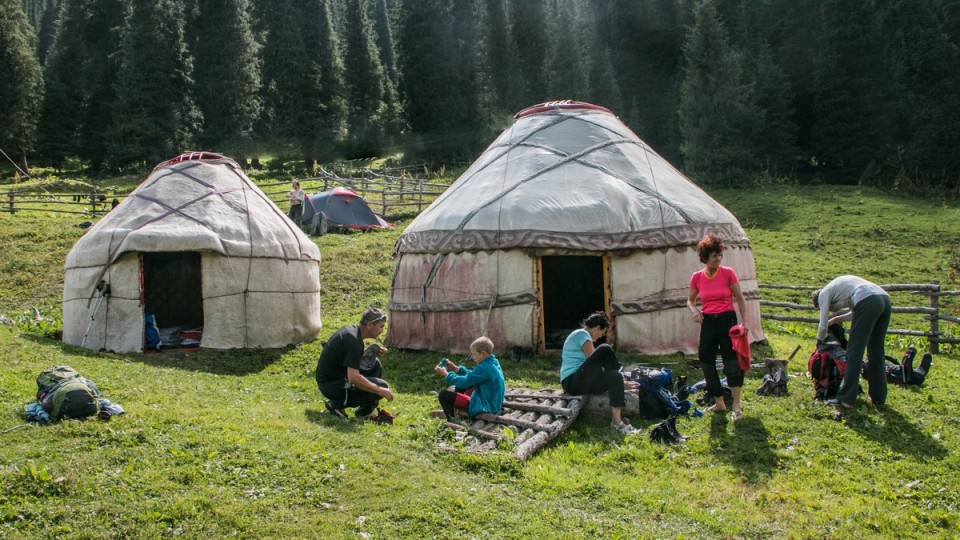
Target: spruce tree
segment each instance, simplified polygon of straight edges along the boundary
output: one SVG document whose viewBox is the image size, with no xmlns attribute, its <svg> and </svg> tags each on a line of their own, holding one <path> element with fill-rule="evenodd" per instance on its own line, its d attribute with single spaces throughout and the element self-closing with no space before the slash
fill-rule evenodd
<svg viewBox="0 0 960 540">
<path fill-rule="evenodd" d="M 0 146 L 12 159 L 16 155 L 21 169 L 28 173 L 27 153 L 32 149 L 38 120 L 37 115 L 43 93 L 43 81 L 41 68 L 34 51 L 35 34 L 26 17 L 20 0 L 0 0 L 0 71 L 3 75 L 0 79 Z"/>
<path fill-rule="evenodd" d="M 570 99 L 583 100 L 587 84 L 585 72 L 582 66 L 581 46 L 577 39 L 579 32 L 575 30 L 574 16 L 568 3 L 561 1 L 556 4 L 550 15 L 548 27 L 550 44 L 544 62 L 544 75 L 547 92 L 546 98 L 550 100 Z"/>
<path fill-rule="evenodd" d="M 134 0 L 132 12 L 124 28 L 120 52 L 121 60 L 117 83 L 117 100 L 108 137 L 109 162 L 116 167 L 141 164 L 151 165 L 190 149 L 201 119 L 192 99 L 192 60 L 185 45 L 183 9 L 173 0 Z"/>
<path fill-rule="evenodd" d="M 350 68 L 345 71 L 345 83 L 347 94 L 348 112 L 347 116 L 348 130 L 348 146 L 350 153 L 356 156 L 365 156 L 376 155 L 383 146 L 387 132 L 387 121 L 390 80 L 386 76 L 374 38 L 373 28 L 366 11 L 366 0 L 347 0 L 344 4 L 344 64 Z"/>
<path fill-rule="evenodd" d="M 546 56 L 550 46 L 550 39 L 545 22 L 547 18 L 546 0 L 525 0 L 511 4 L 511 31 L 520 63 L 520 71 L 524 79 L 522 99 L 525 106 L 542 102 L 548 99 L 548 88 L 545 72 Z"/>
<path fill-rule="evenodd" d="M 387 0 L 374 0 L 372 3 L 372 21 L 381 63 L 385 72 L 390 79 L 395 88 L 398 83 L 398 79 L 395 46 L 391 21 Z"/>
<path fill-rule="evenodd" d="M 44 70 L 45 95 L 41 106 L 38 133 L 38 147 L 41 155 L 50 160 L 56 169 L 61 169 L 66 158 L 79 155 L 79 137 L 84 108 L 88 99 L 84 69 L 87 52 L 84 41 L 83 27 L 86 17 L 83 0 L 66 0 L 62 5 L 64 11 L 54 27 L 55 35 Z"/>
<path fill-rule="evenodd" d="M 505 0 L 488 0 L 485 4 L 486 8 L 484 28 L 486 28 L 486 71 L 490 76 L 490 82 L 494 95 L 494 111 L 501 116 L 511 116 L 527 104 L 521 93 L 522 78 L 520 74 L 516 48 L 511 35 Z"/>
<path fill-rule="evenodd" d="M 778 176 L 792 175 L 798 163 L 799 153 L 797 146 L 797 127 L 793 117 L 793 97 L 792 87 L 785 73 L 776 63 L 771 48 L 767 43 L 762 43 L 759 49 L 757 58 L 752 62 L 752 76 L 754 83 L 753 102 L 759 115 L 753 139 L 758 161 L 758 168 L 764 172 Z"/>
<path fill-rule="evenodd" d="M 457 120 L 452 115 L 456 113 L 458 87 L 455 86 L 458 76 L 454 52 L 456 48 L 452 34 L 453 23 L 450 0 L 406 0 L 401 6 L 397 44 L 401 93 L 405 101 L 405 115 L 415 141 L 408 140 L 408 155 L 440 160 L 457 156 L 457 145 L 452 138 L 458 129 Z"/>
<path fill-rule="evenodd" d="M 82 30 L 85 50 L 83 83 L 86 97 L 79 129 L 79 153 L 91 170 L 100 171 L 107 158 L 107 131 L 112 127 L 113 111 L 117 97 L 116 88 L 121 56 L 120 51 L 123 27 L 131 9 L 131 0 L 88 0 L 85 11 L 87 15 Z"/>
<path fill-rule="evenodd" d="M 253 37 L 247 0 L 197 0 L 197 17 L 191 27 L 193 31 L 194 76 L 196 83 L 196 101 L 204 119 L 203 129 L 198 138 L 202 148 L 233 154 L 243 155 L 250 151 L 254 125 L 260 115 L 260 68 L 257 44 Z"/>
<path fill-rule="evenodd" d="M 46 58 L 55 36 L 56 30 L 56 26 L 59 15 L 59 5 L 57 0 L 46 0 L 40 25 L 37 31 L 37 54 L 39 61 L 42 66 L 46 64 Z"/>
<path fill-rule="evenodd" d="M 741 81 L 741 60 L 729 44 L 727 32 L 712 2 L 703 0 L 694 9 L 694 24 L 688 31 L 683 46 L 684 65 L 679 114 L 683 138 L 682 149 L 686 171 L 696 182 L 732 186 L 747 180 L 753 155 L 749 134 L 742 126 L 752 126 L 755 120 L 751 116 L 748 88 Z"/>
</svg>

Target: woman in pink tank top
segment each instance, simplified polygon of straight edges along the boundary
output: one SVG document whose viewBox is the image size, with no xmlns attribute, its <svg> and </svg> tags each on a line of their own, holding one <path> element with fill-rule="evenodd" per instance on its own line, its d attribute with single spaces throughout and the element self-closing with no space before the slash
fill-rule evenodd
<svg viewBox="0 0 960 540">
<path fill-rule="evenodd" d="M 690 281 L 690 289 L 687 304 L 696 323 L 701 325 L 698 355 L 706 381 L 708 397 L 714 397 L 714 404 L 706 410 L 713 412 L 726 412 L 724 394 L 716 364 L 716 357 L 718 348 L 723 360 L 723 369 L 732 398 L 733 420 L 739 420 L 743 416 L 741 402 L 744 373 L 740 366 L 729 335 L 730 328 L 738 324 L 734 302 L 742 318 L 745 312 L 745 302 L 736 273 L 732 268 L 721 265 L 724 247 L 722 239 L 710 233 L 697 244 L 698 257 L 704 265 L 704 269 L 694 273 Z M 697 308 L 697 299 L 701 304 Z"/>
</svg>

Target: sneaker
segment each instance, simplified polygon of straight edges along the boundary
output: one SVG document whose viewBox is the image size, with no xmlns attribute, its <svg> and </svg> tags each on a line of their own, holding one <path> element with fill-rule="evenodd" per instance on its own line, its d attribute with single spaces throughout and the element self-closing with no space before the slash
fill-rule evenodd
<svg viewBox="0 0 960 540">
<path fill-rule="evenodd" d="M 335 405 L 330 401 L 326 401 L 326 409 L 329 413 L 335 417 L 343 419 L 347 419 L 348 417 L 344 409 Z"/>
<path fill-rule="evenodd" d="M 360 419 L 373 418 L 375 415 L 376 407 L 372 405 L 359 406 L 355 411 L 355 416 Z"/>
<path fill-rule="evenodd" d="M 620 434 L 625 435 L 632 435 L 638 433 L 638 430 L 629 424 L 625 423 L 615 424 L 617 423 L 612 423 L 611 426 L 613 430 Z"/>
</svg>

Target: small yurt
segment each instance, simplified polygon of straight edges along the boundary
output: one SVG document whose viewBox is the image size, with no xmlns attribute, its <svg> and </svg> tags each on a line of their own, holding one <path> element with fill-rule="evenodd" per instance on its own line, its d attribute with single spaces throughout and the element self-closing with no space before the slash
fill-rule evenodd
<svg viewBox="0 0 960 540">
<path fill-rule="evenodd" d="M 696 352 L 700 330 L 686 306 L 691 274 L 702 268 L 694 248 L 707 233 L 716 233 L 726 243 L 723 264 L 736 270 L 747 302 L 746 322 L 754 342 L 763 339 L 754 261 L 746 233 L 733 215 L 648 146 L 607 109 L 586 103 L 565 101 L 539 105 L 521 111 L 507 130 L 431 205 L 408 226 L 396 244 L 387 344 L 400 348 L 465 351 L 476 336 L 489 335 L 500 351 L 518 347 L 539 351 L 560 348 L 567 335 L 592 311 L 605 311 L 615 319 L 606 340 L 618 350 L 655 354 Z"/>
<path fill-rule="evenodd" d="M 321 329 L 319 267 L 320 249 L 248 178 L 234 161 L 214 153 L 186 153 L 157 166 L 134 192 L 95 225 L 73 247 L 66 258 L 63 301 L 63 341 L 91 349 L 121 352 L 142 351 L 145 347 L 145 318 L 155 322 L 158 329 L 185 329 L 201 348 L 273 348 L 314 339 Z"/>
</svg>

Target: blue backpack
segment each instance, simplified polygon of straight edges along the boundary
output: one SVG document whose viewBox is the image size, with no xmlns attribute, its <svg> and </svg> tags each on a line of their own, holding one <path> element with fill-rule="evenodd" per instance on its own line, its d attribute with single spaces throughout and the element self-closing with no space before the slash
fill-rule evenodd
<svg viewBox="0 0 960 540">
<path fill-rule="evenodd" d="M 678 415 L 680 411 L 671 391 L 672 386 L 672 369 L 650 369 L 642 368 L 632 372 L 631 379 L 639 384 L 638 394 L 639 402 L 639 412 L 648 419 L 657 420 L 665 419 Z"/>
</svg>

